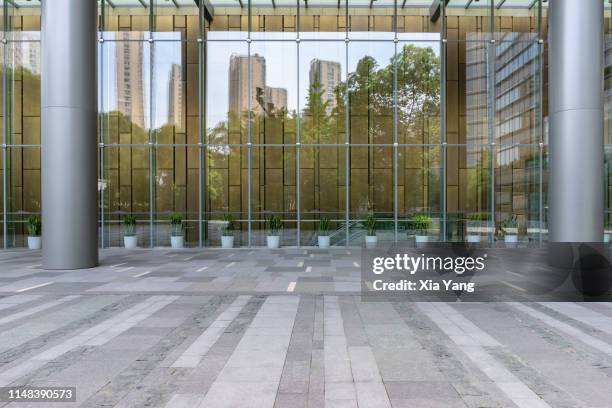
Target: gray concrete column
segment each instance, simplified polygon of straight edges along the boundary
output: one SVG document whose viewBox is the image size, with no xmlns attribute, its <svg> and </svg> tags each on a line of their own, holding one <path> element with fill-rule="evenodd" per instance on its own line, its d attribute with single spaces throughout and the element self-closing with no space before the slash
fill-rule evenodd
<svg viewBox="0 0 612 408">
<path fill-rule="evenodd" d="M 42 219 L 43 268 L 48 269 L 74 269 L 95 267 L 98 263 L 97 175 L 97 2 L 93 0 L 43 0 L 41 37 L 42 61 Z"/>
<path fill-rule="evenodd" d="M 603 39 L 604 31 L 603 2 L 599 0 L 554 0 L 549 2 L 549 101 L 550 123 L 549 211 L 548 224 L 550 242 L 601 242 L 603 238 L 604 191 L 603 112 Z"/>
</svg>

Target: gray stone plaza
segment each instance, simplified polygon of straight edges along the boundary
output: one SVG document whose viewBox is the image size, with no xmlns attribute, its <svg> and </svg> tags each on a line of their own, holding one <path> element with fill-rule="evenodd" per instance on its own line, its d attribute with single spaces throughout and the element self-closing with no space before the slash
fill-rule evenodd
<svg viewBox="0 0 612 408">
<path fill-rule="evenodd" d="M 485 303 L 367 302 L 361 300 L 361 250 L 339 248 L 328 251 L 289 248 L 278 250 L 137 250 L 111 249 L 102 251 L 100 268 L 69 271 L 42 271 L 39 252 L 11 251 L 0 253 L 0 386 L 76 386 L 77 403 L 6 403 L 2 406 L 163 407 L 360 407 L 612 407 L 612 307 L 606 303 Z"/>
</svg>

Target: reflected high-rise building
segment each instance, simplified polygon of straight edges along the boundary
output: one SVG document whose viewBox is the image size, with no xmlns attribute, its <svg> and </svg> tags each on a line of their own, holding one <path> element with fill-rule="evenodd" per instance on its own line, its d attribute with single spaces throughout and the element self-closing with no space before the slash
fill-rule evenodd
<svg viewBox="0 0 612 408">
<path fill-rule="evenodd" d="M 321 84 L 322 92 L 322 103 L 328 103 L 327 114 L 331 114 L 332 111 L 337 105 L 335 94 L 336 89 L 341 81 L 341 65 L 337 62 L 317 59 L 313 59 L 310 64 L 310 72 L 309 77 L 311 86 L 317 82 Z"/>
<path fill-rule="evenodd" d="M 145 128 L 144 103 L 144 33 L 122 32 L 116 34 L 116 62 L 117 110 L 130 119 L 132 123 L 144 129 Z"/>
<path fill-rule="evenodd" d="M 15 32 L 18 42 L 13 43 L 12 49 L 13 51 L 13 59 L 16 65 L 20 66 L 28 70 L 35 75 L 41 75 L 41 54 L 40 33 L 36 32 Z"/>
<path fill-rule="evenodd" d="M 182 127 L 182 113 L 183 115 L 182 107 L 183 94 L 182 71 L 182 67 L 178 64 L 172 64 L 169 75 L 168 86 L 168 116 L 167 121 L 168 125 L 175 126 L 179 128 Z"/>
<path fill-rule="evenodd" d="M 466 58 L 466 159 L 468 168 L 480 168 L 482 174 L 489 174 L 489 160 L 493 160 L 496 168 L 494 175 L 496 193 L 495 198 L 496 209 L 500 216 L 506 217 L 512 211 L 524 218 L 539 211 L 539 152 L 525 147 L 540 141 L 535 134 L 538 125 L 536 108 L 539 95 L 539 81 L 533 76 L 538 69 L 540 50 L 534 34 L 509 32 L 500 34 L 494 48 L 495 59 L 492 68 L 488 63 L 491 46 L 482 40 L 482 33 L 467 33 Z M 488 188 L 486 179 L 482 176 L 479 181 L 482 191 Z M 482 204 L 484 209 L 489 199 L 483 193 Z M 493 148 L 489 147 L 490 140 L 495 143 Z M 491 96 L 491 86 L 495 87 Z"/>
<path fill-rule="evenodd" d="M 266 62 L 264 57 L 257 54 L 250 56 L 251 78 L 251 85 L 249 90 L 249 57 L 245 55 L 232 54 L 230 58 L 229 77 L 229 112 L 235 114 L 240 114 L 249 110 L 249 108 L 256 113 L 263 113 L 265 105 L 266 73 Z"/>
<path fill-rule="evenodd" d="M 267 111 L 269 112 L 273 111 L 276 112 L 284 110 L 287 111 L 287 89 L 283 88 L 273 87 L 265 87 L 265 100 L 267 104 Z"/>
</svg>

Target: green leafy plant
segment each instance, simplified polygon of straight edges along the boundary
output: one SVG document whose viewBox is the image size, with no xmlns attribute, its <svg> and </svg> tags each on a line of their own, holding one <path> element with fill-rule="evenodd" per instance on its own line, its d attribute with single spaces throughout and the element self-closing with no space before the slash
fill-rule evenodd
<svg viewBox="0 0 612 408">
<path fill-rule="evenodd" d="M 132 215 L 126 215 L 128 216 L 124 217 L 123 222 L 125 230 L 125 236 L 135 236 L 136 234 L 136 217 Z"/>
<path fill-rule="evenodd" d="M 500 227 L 503 233 L 506 234 L 511 234 L 510 229 L 516 230 L 518 227 L 518 221 L 516 215 L 512 215 L 503 220 Z"/>
<path fill-rule="evenodd" d="M 319 222 L 319 236 L 329 236 L 329 229 L 330 219 L 325 217 L 322 217 Z"/>
<path fill-rule="evenodd" d="M 173 214 L 170 216 L 171 232 L 172 236 L 182 236 L 184 231 L 183 226 L 183 215 L 178 213 L 177 214 Z"/>
<path fill-rule="evenodd" d="M 367 235 L 370 236 L 375 236 L 376 234 L 377 225 L 377 221 L 374 215 L 370 213 L 363 217 L 361 221 L 361 225 L 367 230 Z"/>
<path fill-rule="evenodd" d="M 234 224 L 234 219 L 232 215 L 231 214 L 227 214 L 223 216 L 223 220 L 224 224 L 222 230 L 222 236 L 233 236 L 234 230 L 235 229 Z"/>
<path fill-rule="evenodd" d="M 41 235 L 42 224 L 39 216 L 31 216 L 27 219 L 26 226 L 29 236 L 36 237 Z"/>
<path fill-rule="evenodd" d="M 487 213 L 472 213 L 466 215 L 467 227 L 470 229 L 475 229 L 479 228 L 482 224 L 483 221 L 487 221 L 489 218 L 489 214 Z"/>
<path fill-rule="evenodd" d="M 422 214 L 413 215 L 408 221 L 407 226 L 407 230 L 414 232 L 415 235 L 427 235 L 429 229 L 431 225 L 432 221 L 430 217 L 426 215 Z"/>
<path fill-rule="evenodd" d="M 271 236 L 278 236 L 283 227 L 282 220 L 277 216 L 273 215 L 268 218 L 267 223 L 268 235 Z"/>
</svg>

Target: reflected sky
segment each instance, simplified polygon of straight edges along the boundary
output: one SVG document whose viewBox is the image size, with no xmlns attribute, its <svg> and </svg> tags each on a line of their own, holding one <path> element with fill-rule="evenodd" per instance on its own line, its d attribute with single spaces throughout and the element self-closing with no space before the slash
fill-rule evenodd
<svg viewBox="0 0 612 408">
<path fill-rule="evenodd" d="M 172 74 L 173 66 L 181 67 L 181 72 L 186 71 L 180 32 L 155 33 L 156 42 L 150 43 L 144 39 L 149 37 L 147 32 L 132 32 L 125 34 L 114 32 L 104 32 L 105 41 L 99 45 L 100 90 L 99 95 L 101 111 L 108 112 L 127 109 L 120 101 L 126 98 L 137 104 L 141 104 L 143 108 L 132 108 L 132 111 L 142 112 L 142 120 L 132 119 L 147 128 L 158 128 L 168 123 Z M 310 62 L 315 59 L 337 62 L 341 65 L 341 82 L 346 81 L 346 66 L 348 61 L 348 71 L 353 73 L 359 61 L 366 56 L 372 57 L 377 63 L 379 68 L 387 66 L 393 57 L 395 48 L 392 41 L 379 41 L 388 37 L 388 33 L 365 32 L 362 37 L 356 32 L 358 38 L 367 38 L 373 41 L 352 41 L 347 45 L 344 41 L 345 33 L 331 32 L 312 33 L 311 39 L 302 41 L 298 47 L 294 41 L 277 41 L 284 38 L 284 33 L 267 33 L 265 37 L 268 41 L 254 40 L 251 44 L 251 54 L 265 57 L 265 68 L 266 86 L 287 89 L 287 110 L 292 113 L 306 106 L 308 90 L 310 85 Z M 207 95 L 207 123 L 210 128 L 227 120 L 229 101 L 229 68 L 232 55 L 249 55 L 248 45 L 243 41 L 228 41 L 233 33 L 239 39 L 241 33 L 209 32 L 207 48 Z M 400 33 L 398 48 L 408 44 L 430 48 L 439 56 L 439 33 Z M 137 77 L 128 81 L 119 73 L 121 69 Z M 181 98 L 183 105 L 186 101 L 186 90 L 182 90 Z M 315 35 L 327 41 L 315 41 Z M 124 91 L 127 87 L 132 96 Z M 120 52 L 125 54 L 121 59 Z"/>
<path fill-rule="evenodd" d="M 363 57 L 369 56 L 375 59 L 380 67 L 388 65 L 394 54 L 394 45 L 392 41 L 375 41 L 388 37 L 388 33 L 362 33 L 374 42 L 360 41 L 350 41 L 348 49 L 344 41 L 345 33 L 331 32 L 316 32 L 316 36 L 327 41 L 302 41 L 299 46 L 299 57 L 297 57 L 297 46 L 295 42 L 263 41 L 252 41 L 251 46 L 251 53 L 263 56 L 266 61 L 266 86 L 287 89 L 287 107 L 290 112 L 295 112 L 298 107 L 298 85 L 299 87 L 299 108 L 304 108 L 310 83 L 309 71 L 311 60 L 316 59 L 337 62 L 341 64 L 341 81 L 345 81 L 347 57 L 349 70 L 352 72 Z M 227 120 L 229 97 L 229 67 L 232 54 L 248 55 L 247 45 L 240 41 L 222 41 L 231 38 L 228 32 L 210 32 L 208 47 L 207 81 L 208 93 L 207 118 L 208 126 L 212 127 L 221 122 Z M 400 40 L 399 47 L 409 43 L 421 47 L 430 47 L 439 57 L 439 33 L 404 33 L 399 36 Z M 278 40 L 283 38 L 284 33 L 268 33 L 265 38 L 269 40 Z M 299 82 L 296 76 L 299 64 Z M 235 32 L 236 38 L 240 38 L 240 34 Z"/>
</svg>

